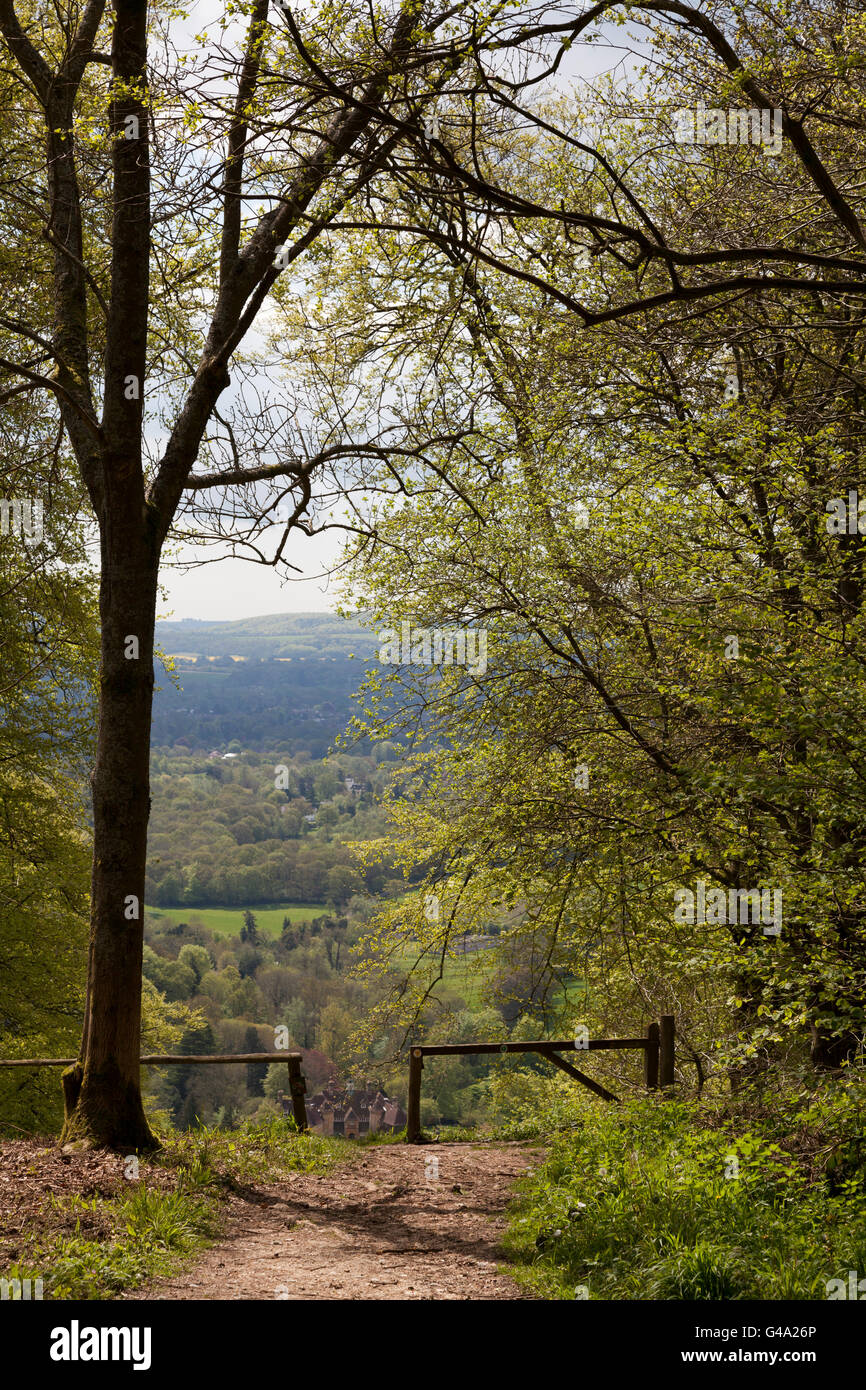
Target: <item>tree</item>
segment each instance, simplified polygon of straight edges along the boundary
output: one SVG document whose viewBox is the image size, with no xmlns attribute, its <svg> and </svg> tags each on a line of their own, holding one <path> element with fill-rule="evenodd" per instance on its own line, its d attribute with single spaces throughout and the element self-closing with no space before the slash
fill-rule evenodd
<svg viewBox="0 0 866 1390">
<path fill-rule="evenodd" d="M 810 1038 L 815 1065 L 836 1067 L 852 1057 L 864 1028 L 864 911 L 859 864 L 865 817 L 856 769 L 862 765 L 862 545 L 857 528 L 830 525 L 862 470 L 862 318 L 856 285 L 849 305 L 814 294 L 806 305 L 762 291 L 671 319 L 681 285 L 663 303 L 647 291 L 640 328 L 629 324 L 629 282 L 646 266 L 612 265 L 588 277 L 581 248 L 564 246 L 529 216 L 525 235 L 544 271 L 529 284 L 519 272 L 519 237 L 503 237 L 493 262 L 462 247 L 456 295 L 457 246 L 443 234 L 439 256 L 416 254 L 421 219 L 379 239 L 345 288 L 336 333 L 357 343 L 357 372 L 384 358 L 383 376 L 417 381 L 416 419 L 435 407 L 441 429 L 466 442 L 442 458 L 439 484 L 424 481 L 398 510 L 383 500 L 360 563 L 355 602 L 384 626 L 474 626 L 486 629 L 493 673 L 401 671 L 403 717 L 388 716 L 380 677 L 372 680 L 368 736 L 429 740 L 400 778 L 418 800 L 412 812 L 395 807 L 406 867 L 426 855 L 443 910 L 426 923 L 412 904 L 393 909 L 375 943 L 384 961 L 413 932 L 431 969 L 401 1000 L 417 1013 L 461 926 L 523 902 L 515 932 L 537 948 L 538 964 L 575 971 L 591 949 L 607 1013 L 676 1007 L 688 1034 L 721 1023 L 727 1049 L 744 1056 Z M 708 169 L 671 171 L 660 202 L 631 174 L 630 190 L 663 240 L 684 226 L 699 178 L 710 196 L 694 254 L 726 245 L 745 255 L 756 207 L 767 199 L 742 150 L 726 149 Z M 671 922 L 677 887 L 702 875 L 725 900 L 770 882 L 787 906 L 780 940 L 740 915 Z M 611 303 L 610 329 L 589 339 L 578 305 L 567 317 L 549 304 L 576 284 Z M 857 280 L 859 235 L 828 190 L 828 208 L 801 234 L 806 261 L 823 237 L 851 239 Z M 412 305 L 411 331 L 379 337 L 375 316 L 385 284 Z M 521 167 L 522 197 L 550 182 L 547 146 Z M 573 201 L 584 168 L 557 164 L 558 187 Z M 793 159 L 784 169 L 794 202 L 808 196 Z M 470 448 L 468 429 L 467 380 L 476 427 Z M 861 102 L 852 98 L 852 123 L 862 123 Z"/>
<path fill-rule="evenodd" d="M 4 538 L 0 544 L 0 653 L 3 665 L 3 719 L 0 734 L 0 1053 L 6 1057 L 66 1055 L 77 1039 L 83 1005 L 86 967 L 88 842 L 80 824 L 83 812 L 79 773 L 92 748 L 92 663 L 96 648 L 94 608 L 85 574 L 73 567 L 74 518 L 59 504 L 53 521 L 60 533 L 57 543 L 48 535 L 36 551 L 28 552 L 19 540 Z M 46 1073 L 17 1072 L 0 1070 L 3 1122 L 41 1134 L 57 1121 L 57 1094 Z"/>
<path fill-rule="evenodd" d="M 268 1063 L 251 1063 L 246 1066 L 246 1078 L 248 1094 L 252 1096 L 264 1096 L 264 1082 L 267 1076 L 269 1068 Z M 262 1050 L 261 1043 L 256 1029 L 251 1026 L 246 1029 L 244 1041 L 244 1050 L 250 1052 L 258 1052 Z"/>
<path fill-rule="evenodd" d="M 393 909 L 393 946 L 406 939 L 407 924 L 437 964 L 458 930 L 522 899 L 526 910 L 514 931 L 536 944 L 538 963 L 582 973 L 581 952 L 595 942 L 604 950 L 593 971 L 611 1011 L 676 1007 L 689 1033 L 698 1011 L 702 1032 L 724 1033 L 747 1054 L 811 1030 L 815 1062 L 836 1065 L 855 1048 L 863 1026 L 863 908 L 856 848 L 863 836 L 864 806 L 852 770 L 861 764 L 862 617 L 840 598 L 846 559 L 826 530 L 823 499 L 839 493 L 841 459 L 833 429 L 816 439 L 811 400 L 804 428 L 796 396 L 780 412 L 756 405 L 721 411 L 680 378 L 676 412 L 665 422 L 661 390 L 646 359 L 608 360 L 601 377 L 617 386 L 608 409 L 599 388 L 587 393 L 586 430 L 576 429 L 575 358 L 548 356 L 540 334 L 527 332 L 508 384 L 543 402 L 546 443 L 527 451 L 512 433 L 513 468 L 465 472 L 463 504 L 429 494 L 381 522 L 378 556 L 367 558 L 364 597 L 384 626 L 480 626 L 487 632 L 488 678 L 457 669 L 401 671 L 406 737 L 423 732 L 430 746 L 401 771 L 401 794 L 418 798 L 414 812 L 395 806 L 407 866 L 422 852 L 436 867 L 430 885 L 443 897 L 439 916 L 426 924 L 412 905 Z M 701 877 L 725 895 L 772 885 L 786 905 L 779 940 L 739 915 L 676 922 L 676 889 Z M 753 400 L 760 391 L 759 365 L 749 359 L 743 373 Z M 561 430 L 555 428 L 557 371 L 565 383 Z M 738 1001 L 738 1014 L 724 1016 L 724 980 Z M 588 524 L 574 510 L 581 496 L 593 500 Z M 498 447 L 507 440 L 505 418 L 494 435 Z M 381 732 L 373 682 L 373 732 Z M 814 337 L 802 355 L 817 359 Z"/>
<path fill-rule="evenodd" d="M 178 962 L 184 966 L 192 970 L 196 978 L 196 982 L 198 985 L 206 972 L 213 969 L 213 962 L 209 951 L 203 946 L 188 942 L 182 946 L 178 954 Z"/>
<path fill-rule="evenodd" d="M 358 875 L 353 869 L 345 865 L 338 864 L 329 870 L 327 878 L 327 890 L 328 896 L 337 906 L 344 907 L 358 888 Z"/>
<path fill-rule="evenodd" d="M 317 1032 L 317 1044 L 319 1049 L 339 1067 L 346 1067 L 349 1059 L 349 1043 L 355 1024 L 354 1015 L 342 1004 L 335 999 L 327 1003 L 322 1010 Z"/>
<path fill-rule="evenodd" d="M 143 951 L 143 973 L 170 1002 L 188 999 L 196 990 L 199 982 L 195 970 L 180 961 L 167 960 L 145 944 Z"/>
<path fill-rule="evenodd" d="M 94 675 L 98 642 L 95 577 L 87 560 L 76 489 L 68 484 L 65 459 L 51 415 L 16 398 L 0 415 L 3 501 L 53 497 L 49 512 L 18 532 L 7 514 L 0 537 L 0 658 L 3 673 L 0 730 L 0 1055 L 7 1057 L 68 1055 L 76 1043 L 83 1006 L 86 964 L 88 839 L 83 826 L 82 772 L 93 751 Z M 32 1132 L 47 1133 L 57 1124 L 60 1098 L 46 1068 L 37 1072 L 1 1069 L 0 1110 L 4 1123 Z M 7 135 L 11 117 L 0 78 L 0 130 Z M 0 254 L 0 285 L 8 293 L 6 251 Z"/>
</svg>

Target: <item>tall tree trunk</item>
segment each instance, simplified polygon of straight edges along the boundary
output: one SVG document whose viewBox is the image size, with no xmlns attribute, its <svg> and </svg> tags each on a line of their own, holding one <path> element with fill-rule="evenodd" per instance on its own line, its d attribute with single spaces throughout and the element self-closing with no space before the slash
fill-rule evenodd
<svg viewBox="0 0 866 1390">
<path fill-rule="evenodd" d="M 123 527 L 123 534 L 113 545 L 104 538 L 100 597 L 102 627 L 99 720 L 96 763 L 91 777 L 94 821 L 90 950 L 86 1010 L 79 1063 L 64 1075 L 66 1118 L 61 1142 L 78 1141 L 132 1152 L 157 1146 L 144 1114 L 140 1085 L 140 1038 L 144 895 L 149 799 L 149 757 L 153 683 L 153 650 L 159 549 L 143 540 L 140 514 L 137 526 Z"/>
</svg>

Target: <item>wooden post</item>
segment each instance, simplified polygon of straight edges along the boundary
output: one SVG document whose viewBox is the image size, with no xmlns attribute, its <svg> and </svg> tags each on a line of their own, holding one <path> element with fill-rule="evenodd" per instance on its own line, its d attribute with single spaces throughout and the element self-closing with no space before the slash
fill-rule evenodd
<svg viewBox="0 0 866 1390">
<path fill-rule="evenodd" d="M 675 1021 L 673 1015 L 662 1015 L 660 1019 L 659 1034 L 659 1086 L 663 1089 L 674 1084 L 675 1044 Z"/>
<path fill-rule="evenodd" d="M 420 1048 L 413 1047 L 410 1052 L 409 1085 L 407 1115 L 407 1141 L 414 1143 L 421 1142 L 420 1098 L 423 1062 L 423 1055 Z"/>
<path fill-rule="evenodd" d="M 659 1082 L 659 1054 L 660 1046 L 659 1039 L 660 1031 L 658 1022 L 651 1022 L 647 1030 L 647 1046 L 644 1052 L 645 1085 L 649 1089 L 657 1089 Z"/>
<path fill-rule="evenodd" d="M 290 1056 L 287 1060 L 289 1079 L 289 1085 L 295 1122 L 299 1132 L 305 1132 L 307 1128 L 306 1110 L 304 1097 L 306 1090 L 306 1084 L 301 1069 L 301 1058 L 297 1056 Z"/>
</svg>

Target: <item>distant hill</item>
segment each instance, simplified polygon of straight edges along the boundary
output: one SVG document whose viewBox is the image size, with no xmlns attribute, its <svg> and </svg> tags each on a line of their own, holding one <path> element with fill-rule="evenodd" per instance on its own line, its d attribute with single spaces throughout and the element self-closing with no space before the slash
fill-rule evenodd
<svg viewBox="0 0 866 1390">
<path fill-rule="evenodd" d="M 178 659 L 179 689 L 163 676 L 154 703 L 152 743 L 157 747 L 179 743 L 191 749 L 220 748 L 237 739 L 244 748 L 265 748 L 288 741 L 293 750 L 307 749 L 313 757 L 321 757 L 355 711 L 352 696 L 364 680 L 367 662 L 376 656 L 376 634 L 334 614 L 304 614 L 277 614 L 226 622 L 188 620 L 159 622 L 156 631 L 157 649 Z"/>
<path fill-rule="evenodd" d="M 169 655 L 228 656 L 269 659 L 286 658 L 318 659 L 348 656 L 352 652 L 362 656 L 372 656 L 377 644 L 375 633 L 362 627 L 358 620 L 346 620 L 332 613 L 285 613 L 223 622 L 191 619 L 158 622 L 156 629 L 157 647 Z"/>
</svg>

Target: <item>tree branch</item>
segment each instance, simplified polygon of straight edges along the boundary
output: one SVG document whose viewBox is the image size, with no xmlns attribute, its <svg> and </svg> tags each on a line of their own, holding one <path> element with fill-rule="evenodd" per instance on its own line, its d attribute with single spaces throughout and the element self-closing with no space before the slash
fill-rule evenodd
<svg viewBox="0 0 866 1390">
<path fill-rule="evenodd" d="M 228 152 L 225 168 L 223 222 L 220 264 L 220 284 L 224 282 L 237 259 L 240 245 L 242 207 L 241 195 L 243 176 L 244 155 L 248 132 L 246 115 L 256 88 L 260 69 L 261 51 L 264 40 L 269 0 L 255 0 L 248 33 L 247 45 L 236 97 L 233 122 L 228 134 Z"/>
</svg>

